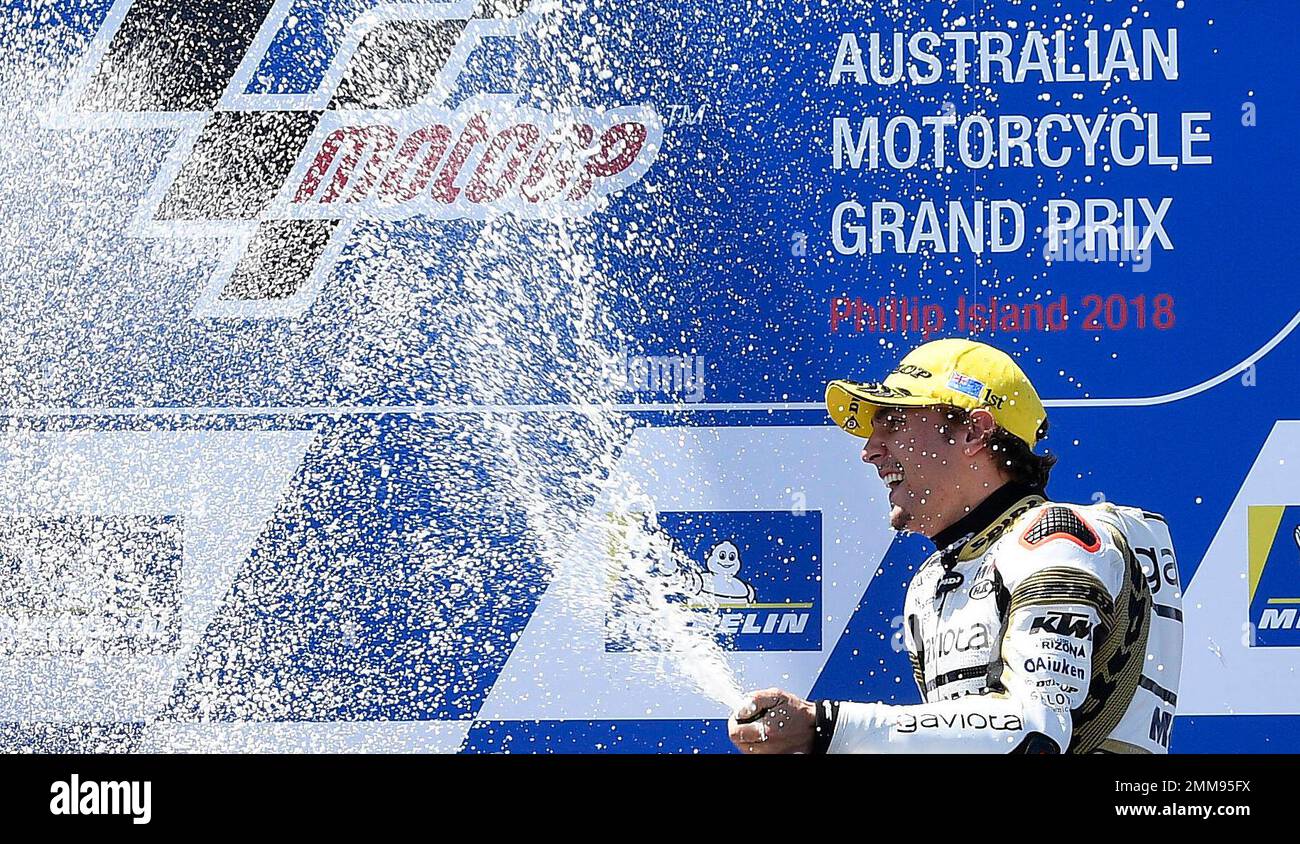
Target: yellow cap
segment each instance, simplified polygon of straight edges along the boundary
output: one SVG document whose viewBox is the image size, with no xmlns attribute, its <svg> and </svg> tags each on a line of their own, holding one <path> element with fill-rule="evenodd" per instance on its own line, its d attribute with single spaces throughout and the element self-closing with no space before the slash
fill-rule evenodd
<svg viewBox="0 0 1300 844">
<path fill-rule="evenodd" d="M 1046 419 L 1046 411 L 1037 393 L 1025 374 L 1007 354 L 986 344 L 964 339 L 943 339 L 924 344 L 910 352 L 882 382 L 863 383 L 837 379 L 827 385 L 826 402 L 830 415 L 841 428 L 859 437 L 868 438 L 872 431 L 872 416 L 880 406 L 911 407 L 943 404 L 961 407 L 968 410 L 983 409 L 991 413 L 996 423 L 1034 448 L 1040 427 Z"/>
</svg>

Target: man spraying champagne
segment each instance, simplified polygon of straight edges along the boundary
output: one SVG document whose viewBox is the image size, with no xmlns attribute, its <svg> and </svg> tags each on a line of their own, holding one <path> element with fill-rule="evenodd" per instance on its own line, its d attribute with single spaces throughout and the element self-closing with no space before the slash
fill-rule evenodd
<svg viewBox="0 0 1300 844">
<path fill-rule="evenodd" d="M 1165 753 L 1176 706 L 1182 651 L 1181 593 L 1169 529 L 1159 515 L 1106 503 L 1085 506 L 1050 501 L 1045 490 L 1055 457 L 1033 451 L 1048 429 L 1045 408 L 1027 377 L 1009 356 L 987 345 L 962 339 L 944 339 L 919 346 L 880 384 L 835 380 L 826 387 L 827 410 L 841 428 L 866 440 L 861 455 L 888 488 L 891 527 L 925 534 L 938 548 L 910 581 L 904 609 L 904 638 L 923 703 L 911 705 L 842 701 L 807 701 L 777 688 L 750 693 L 729 720 L 729 738 L 745 753 L 883 752 Z"/>
</svg>

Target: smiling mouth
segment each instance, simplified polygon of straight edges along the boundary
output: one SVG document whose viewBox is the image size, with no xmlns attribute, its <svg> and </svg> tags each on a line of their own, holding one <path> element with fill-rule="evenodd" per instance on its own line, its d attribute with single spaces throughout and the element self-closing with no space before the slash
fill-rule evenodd
<svg viewBox="0 0 1300 844">
<path fill-rule="evenodd" d="M 884 474 L 881 476 L 881 480 L 892 490 L 902 483 L 904 477 L 903 473 L 895 471 Z"/>
</svg>

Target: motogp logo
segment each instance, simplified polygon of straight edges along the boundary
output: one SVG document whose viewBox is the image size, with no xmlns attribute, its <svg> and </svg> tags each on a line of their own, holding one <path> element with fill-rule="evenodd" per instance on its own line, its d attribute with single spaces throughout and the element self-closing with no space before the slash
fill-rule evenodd
<svg viewBox="0 0 1300 844">
<path fill-rule="evenodd" d="M 591 200 L 629 182 L 639 158 L 647 140 L 648 128 L 625 110 L 606 113 L 556 119 L 537 111 L 522 110 L 496 116 L 489 112 L 405 115 L 392 124 L 380 122 L 321 129 L 306 149 L 316 149 L 314 156 L 303 156 L 271 208 L 278 213 L 301 217 L 328 218 L 352 216 L 362 210 L 375 217 L 396 218 L 420 213 L 438 217 L 481 217 L 493 209 L 508 209 L 528 216 L 556 210 L 577 214 L 591 209 Z M 464 189 L 456 185 L 461 175 L 470 173 Z M 478 155 L 472 170 L 467 166 L 477 149 Z"/>
<path fill-rule="evenodd" d="M 215 271 L 192 314 L 196 317 L 274 318 L 300 316 L 315 299 L 358 222 L 425 218 L 482 220 L 503 214 L 548 218 L 585 216 L 643 176 L 658 155 L 663 129 L 655 110 L 644 105 L 595 110 L 520 108 L 518 94 L 486 90 L 465 80 L 473 57 L 529 36 L 540 20 L 526 0 L 459 0 L 439 4 L 371 0 L 372 9 L 347 21 L 314 21 L 294 0 L 116 0 L 62 97 L 45 121 L 50 128 L 178 129 L 177 140 L 139 205 L 128 233 L 136 237 L 206 239 L 225 244 Z"/>
</svg>

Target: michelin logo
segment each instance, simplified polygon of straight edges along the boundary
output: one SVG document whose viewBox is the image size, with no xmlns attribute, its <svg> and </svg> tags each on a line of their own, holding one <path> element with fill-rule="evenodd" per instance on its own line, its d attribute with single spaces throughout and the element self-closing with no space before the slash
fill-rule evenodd
<svg viewBox="0 0 1300 844">
<path fill-rule="evenodd" d="M 1255 647 L 1300 647 L 1300 526 L 1300 506 L 1252 506 L 1248 508 L 1250 583 L 1249 621 L 1252 633 L 1250 644 Z"/>
<path fill-rule="evenodd" d="M 179 646 L 182 533 L 180 519 L 167 516 L 16 516 L 0 519 L 0 588 L 0 655 L 89 655 L 99 657 L 160 656 L 174 653 Z"/>
<path fill-rule="evenodd" d="M 645 579 L 629 590 L 626 583 L 615 589 L 606 625 L 606 651 L 655 650 L 673 647 L 654 633 L 663 620 L 650 605 L 657 594 L 693 613 L 689 625 L 713 634 L 722 647 L 739 651 L 804 650 L 820 648 L 820 632 L 814 621 L 820 596 L 817 559 L 820 543 L 820 518 L 797 526 L 811 535 L 797 539 L 783 531 L 763 527 L 763 513 L 706 514 L 658 514 L 666 524 L 649 528 L 654 540 L 633 532 L 624 535 L 622 547 L 611 546 L 611 553 L 632 557 L 631 566 L 615 559 L 615 569 L 645 572 Z M 672 536 L 679 521 L 690 528 L 680 536 Z M 711 529 L 723 526 L 740 529 L 729 533 Z M 779 519 L 795 518 L 782 513 L 770 515 Z M 805 553 L 784 553 L 786 547 Z"/>
<path fill-rule="evenodd" d="M 757 599 L 754 587 L 737 576 L 741 567 L 739 552 L 734 542 L 728 540 L 720 543 L 711 550 L 705 564 L 709 576 L 701 584 L 701 590 L 720 598 L 733 599 L 744 599 L 744 603 L 752 603 Z"/>
</svg>

